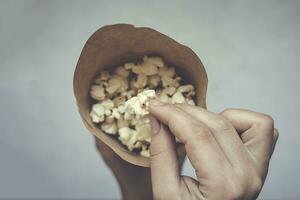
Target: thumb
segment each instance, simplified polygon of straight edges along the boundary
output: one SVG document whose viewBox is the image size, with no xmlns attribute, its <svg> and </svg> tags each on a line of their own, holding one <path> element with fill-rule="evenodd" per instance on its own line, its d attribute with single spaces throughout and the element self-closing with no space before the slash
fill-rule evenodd
<svg viewBox="0 0 300 200">
<path fill-rule="evenodd" d="M 172 190 L 172 192 L 179 187 L 180 174 L 178 161 L 176 151 L 175 140 L 174 136 L 170 133 L 168 129 L 155 118 L 152 116 L 150 116 L 150 122 L 152 130 L 151 144 L 150 149 L 150 159 L 151 173 L 152 185 L 154 197 L 160 199 L 164 199 Z"/>
</svg>

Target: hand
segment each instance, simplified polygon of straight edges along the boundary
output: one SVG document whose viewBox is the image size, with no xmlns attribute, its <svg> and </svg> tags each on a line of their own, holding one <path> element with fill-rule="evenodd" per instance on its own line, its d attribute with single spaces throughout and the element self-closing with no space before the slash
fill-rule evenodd
<svg viewBox="0 0 300 200">
<path fill-rule="evenodd" d="M 121 158 L 106 145 L 102 141 L 95 137 L 96 146 L 106 164 L 109 166 L 117 180 L 121 189 L 123 199 L 127 200 L 139 200 L 143 199 L 144 200 L 153 199 L 152 194 L 152 190 L 150 172 L 150 168 L 142 167 L 134 165 L 125 161 Z M 184 161 L 184 157 L 182 157 L 179 162 L 180 170 Z"/>
<path fill-rule="evenodd" d="M 155 199 L 220 199 L 225 200 L 230 199 L 255 199 L 258 195 L 261 189 L 267 174 L 270 159 L 278 136 L 278 132 L 274 127 L 273 119 L 267 115 L 246 110 L 236 109 L 228 109 L 219 114 L 213 113 L 199 107 L 182 104 L 171 105 L 154 100 L 150 102 L 150 112 L 152 116 L 150 120 L 153 134 L 150 148 L 151 158 L 151 172 L 153 195 Z M 195 170 L 197 180 L 190 177 L 180 175 L 178 163 L 177 159 L 175 155 L 174 136 L 178 138 L 184 143 L 188 157 Z"/>
</svg>

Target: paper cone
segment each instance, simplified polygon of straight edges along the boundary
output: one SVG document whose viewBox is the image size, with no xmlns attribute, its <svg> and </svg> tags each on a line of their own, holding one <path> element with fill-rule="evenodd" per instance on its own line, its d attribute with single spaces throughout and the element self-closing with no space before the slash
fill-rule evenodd
<svg viewBox="0 0 300 200">
<path fill-rule="evenodd" d="M 73 84 L 76 100 L 80 115 L 85 125 L 90 132 L 106 144 L 117 154 L 126 161 L 139 166 L 149 167 L 149 159 L 129 151 L 122 146 L 120 142 L 105 133 L 92 122 L 89 114 L 93 101 L 89 94 L 91 85 L 96 75 L 102 70 L 111 68 L 129 62 L 141 60 L 144 55 L 153 55 L 162 57 L 165 62 L 175 67 L 177 73 L 182 77 L 183 81 L 194 85 L 196 94 L 195 99 L 196 104 L 206 109 L 206 103 L 207 77 L 206 72 L 199 58 L 191 49 L 160 33 L 152 29 L 125 24 L 117 24 L 115 25 L 105 26 L 96 31 L 87 41 L 81 53 L 75 70 Z M 181 144 L 177 146 L 178 154 L 181 158 L 185 156 L 185 147 Z"/>
</svg>

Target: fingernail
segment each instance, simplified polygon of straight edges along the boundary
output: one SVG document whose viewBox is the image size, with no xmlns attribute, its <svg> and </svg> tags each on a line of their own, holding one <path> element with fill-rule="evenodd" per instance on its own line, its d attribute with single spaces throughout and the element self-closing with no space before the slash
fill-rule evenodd
<svg viewBox="0 0 300 200">
<path fill-rule="evenodd" d="M 150 103 L 151 106 L 160 106 L 164 105 L 164 103 L 158 100 L 151 100 Z"/>
<path fill-rule="evenodd" d="M 152 131 L 153 136 L 154 135 L 158 133 L 159 133 L 161 126 L 160 122 L 155 118 L 154 117 L 150 115 L 149 119 L 150 117 L 150 123 Z"/>
</svg>

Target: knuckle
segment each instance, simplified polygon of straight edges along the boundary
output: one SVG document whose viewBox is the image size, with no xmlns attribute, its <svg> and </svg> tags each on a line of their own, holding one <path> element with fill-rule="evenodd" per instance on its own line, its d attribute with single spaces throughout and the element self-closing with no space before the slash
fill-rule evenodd
<svg viewBox="0 0 300 200">
<path fill-rule="evenodd" d="M 225 117 L 221 116 L 216 116 L 214 120 L 214 122 L 212 128 L 212 129 L 216 131 L 216 130 L 219 131 L 225 131 L 232 130 L 232 126 L 231 124 Z"/>
<path fill-rule="evenodd" d="M 266 114 L 262 114 L 261 116 L 261 120 L 260 120 L 263 124 L 265 126 L 269 128 L 272 128 L 273 130 L 274 124 L 274 120 L 271 116 Z"/>
<path fill-rule="evenodd" d="M 196 140 L 207 140 L 211 139 L 212 135 L 209 129 L 205 127 L 198 125 L 197 124 L 195 128 L 195 132 L 194 136 Z"/>
<path fill-rule="evenodd" d="M 227 108 L 220 113 L 220 114 L 226 116 L 230 115 L 230 114 L 235 110 L 231 108 Z"/>
<path fill-rule="evenodd" d="M 162 158 L 167 153 L 169 149 L 164 145 L 159 142 L 157 142 L 153 141 L 153 142 L 150 146 L 150 159 L 152 160 L 156 160 Z"/>
<path fill-rule="evenodd" d="M 183 120 L 184 120 L 181 115 L 173 115 L 168 122 L 168 126 L 170 127 L 174 127 L 176 130 L 176 126 L 177 128 L 179 123 L 180 125 L 180 121 L 182 123 Z"/>
<path fill-rule="evenodd" d="M 154 163 L 162 159 L 163 159 L 165 153 L 164 150 L 161 149 L 157 150 L 153 150 L 153 148 L 151 149 L 150 147 L 150 160 Z"/>
</svg>

